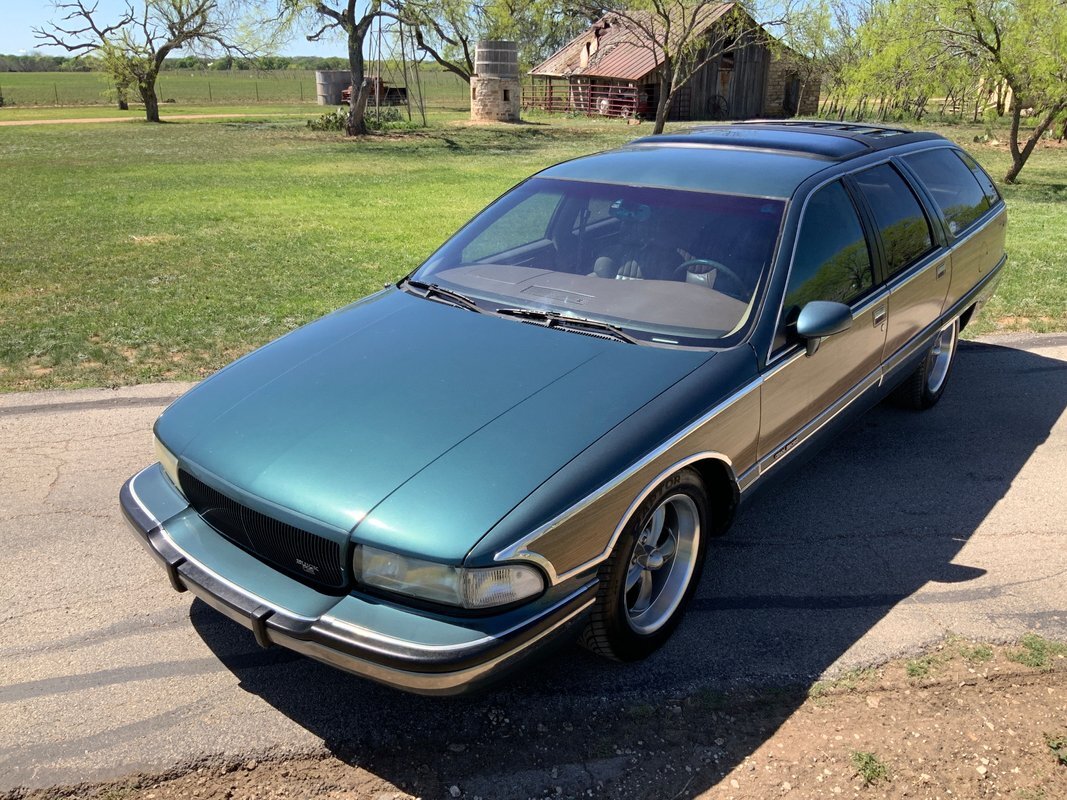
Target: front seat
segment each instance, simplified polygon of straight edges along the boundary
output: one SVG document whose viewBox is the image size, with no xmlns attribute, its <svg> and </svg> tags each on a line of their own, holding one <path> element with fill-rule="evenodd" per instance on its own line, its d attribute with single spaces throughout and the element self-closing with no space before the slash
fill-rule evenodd
<svg viewBox="0 0 1067 800">
<path fill-rule="evenodd" d="M 671 280 L 677 267 L 683 260 L 677 248 L 667 244 L 671 237 L 652 221 L 644 222 L 629 221 L 619 233 L 614 242 L 608 245 L 594 263 L 593 272 L 598 277 L 623 280 L 643 279 L 650 280 Z"/>
</svg>

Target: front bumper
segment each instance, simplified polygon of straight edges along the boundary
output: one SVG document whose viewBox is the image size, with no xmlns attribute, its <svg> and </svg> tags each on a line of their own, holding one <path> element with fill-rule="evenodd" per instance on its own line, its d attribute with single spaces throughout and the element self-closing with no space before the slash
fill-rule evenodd
<svg viewBox="0 0 1067 800">
<path fill-rule="evenodd" d="M 595 597 L 595 579 L 569 587 L 555 587 L 552 593 L 525 607 L 489 617 L 461 618 L 421 612 L 374 598 L 324 595 L 287 577 L 226 541 L 205 523 L 184 501 L 157 463 L 126 481 L 119 494 L 125 517 L 145 548 L 165 569 L 172 587 L 179 592 L 188 590 L 227 617 L 250 629 L 261 646 L 280 645 L 341 669 L 404 690 L 425 694 L 456 694 L 475 689 L 503 676 L 554 642 L 582 630 Z"/>
</svg>

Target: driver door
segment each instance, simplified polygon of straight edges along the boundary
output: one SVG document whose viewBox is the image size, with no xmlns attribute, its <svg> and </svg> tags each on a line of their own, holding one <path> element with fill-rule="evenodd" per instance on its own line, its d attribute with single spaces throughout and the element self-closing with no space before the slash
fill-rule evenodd
<svg viewBox="0 0 1067 800">
<path fill-rule="evenodd" d="M 761 426 L 758 451 L 760 474 L 771 468 L 856 397 L 878 382 L 887 326 L 887 293 L 875 285 L 872 253 L 854 201 L 841 179 L 816 190 L 808 199 L 801 220 L 774 343 L 763 378 Z M 795 322 L 803 305 L 814 300 L 837 301 L 851 306 L 853 319 L 850 329 L 827 338 L 813 356 L 806 356 L 804 345 L 795 334 Z"/>
</svg>

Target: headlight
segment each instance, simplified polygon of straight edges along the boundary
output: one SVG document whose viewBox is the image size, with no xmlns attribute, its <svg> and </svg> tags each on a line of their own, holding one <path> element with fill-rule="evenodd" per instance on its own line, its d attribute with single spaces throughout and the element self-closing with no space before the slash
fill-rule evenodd
<svg viewBox="0 0 1067 800">
<path fill-rule="evenodd" d="M 154 439 L 156 455 L 165 473 L 176 488 L 180 489 L 178 478 L 177 457 L 168 450 L 156 436 Z"/>
<path fill-rule="evenodd" d="M 358 580 L 365 585 L 422 599 L 470 609 L 475 609 L 506 605 L 535 596 L 544 590 L 544 582 L 540 572 L 534 567 L 512 564 L 479 569 L 453 567 L 393 553 L 368 546 L 361 546 L 354 549 L 353 566 Z"/>
</svg>

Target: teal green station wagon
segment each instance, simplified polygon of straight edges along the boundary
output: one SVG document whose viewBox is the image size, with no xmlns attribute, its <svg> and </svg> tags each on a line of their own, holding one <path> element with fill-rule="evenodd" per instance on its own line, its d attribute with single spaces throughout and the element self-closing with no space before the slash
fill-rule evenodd
<svg viewBox="0 0 1067 800">
<path fill-rule="evenodd" d="M 406 278 L 250 353 L 198 385 L 166 409 L 155 425 L 158 461 L 128 480 L 119 494 L 125 517 L 177 591 L 188 591 L 251 631 L 259 645 L 284 647 L 376 681 L 418 693 L 459 693 L 496 679 L 551 646 L 576 639 L 603 655 L 628 662 L 652 654 L 673 632 L 702 573 L 709 538 L 724 534 L 741 505 L 849 420 L 887 395 L 916 410 L 931 407 L 946 389 L 961 330 L 993 292 L 1004 262 L 1005 206 L 991 179 L 964 151 L 937 135 L 864 125 L 760 122 L 694 128 L 550 167 L 497 199 Z"/>
</svg>

